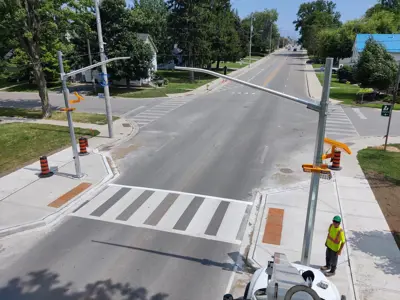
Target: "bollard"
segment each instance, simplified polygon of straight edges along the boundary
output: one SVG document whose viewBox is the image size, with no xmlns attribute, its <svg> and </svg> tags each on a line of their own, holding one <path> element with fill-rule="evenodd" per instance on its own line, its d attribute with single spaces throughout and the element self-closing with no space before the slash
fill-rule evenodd
<svg viewBox="0 0 400 300">
<path fill-rule="evenodd" d="M 82 137 L 80 138 L 79 139 L 79 144 L 80 150 L 79 155 L 82 156 L 90 154 L 87 151 L 87 139 L 83 137 Z"/>
<path fill-rule="evenodd" d="M 50 171 L 48 164 L 47 158 L 46 156 L 42 156 L 40 157 L 41 173 L 39 175 L 40 178 L 45 178 L 50 177 L 55 174 L 54 173 Z"/>
<path fill-rule="evenodd" d="M 340 165 L 341 153 L 341 151 L 337 150 L 335 150 L 334 154 L 331 161 L 332 161 L 332 165 L 329 168 L 332 170 L 337 170 L 337 171 L 342 169 Z"/>
</svg>

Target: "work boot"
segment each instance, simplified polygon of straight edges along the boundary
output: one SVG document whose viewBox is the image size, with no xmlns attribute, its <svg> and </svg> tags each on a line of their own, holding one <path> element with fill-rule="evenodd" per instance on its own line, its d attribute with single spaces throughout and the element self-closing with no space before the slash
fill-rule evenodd
<svg viewBox="0 0 400 300">
<path fill-rule="evenodd" d="M 320 270 L 325 271 L 325 270 L 329 270 L 331 268 L 328 266 L 322 266 L 321 265 Z"/>
<path fill-rule="evenodd" d="M 330 277 L 335 275 L 335 271 L 329 270 L 331 271 L 325 272 L 325 276 Z"/>
</svg>

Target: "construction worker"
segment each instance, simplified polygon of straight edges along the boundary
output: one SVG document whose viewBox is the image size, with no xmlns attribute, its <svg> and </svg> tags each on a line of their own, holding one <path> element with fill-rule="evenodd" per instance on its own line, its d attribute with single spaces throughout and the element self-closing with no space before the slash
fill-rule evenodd
<svg viewBox="0 0 400 300">
<path fill-rule="evenodd" d="M 337 267 L 338 257 L 341 253 L 345 243 L 346 242 L 344 232 L 340 225 L 341 223 L 341 217 L 336 215 L 333 219 L 332 224 L 329 226 L 328 233 L 325 245 L 326 247 L 326 265 L 322 267 L 321 266 L 321 270 L 328 271 L 324 274 L 327 276 L 331 276 L 335 275 L 335 272 Z"/>
</svg>

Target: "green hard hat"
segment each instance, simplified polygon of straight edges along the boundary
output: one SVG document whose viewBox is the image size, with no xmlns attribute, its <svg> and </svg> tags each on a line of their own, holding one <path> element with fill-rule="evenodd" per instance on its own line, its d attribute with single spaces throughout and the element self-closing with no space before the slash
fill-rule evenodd
<svg viewBox="0 0 400 300">
<path fill-rule="evenodd" d="M 337 215 L 337 217 L 336 215 L 333 219 L 333 221 L 340 223 L 341 221 L 341 217 Z"/>
</svg>

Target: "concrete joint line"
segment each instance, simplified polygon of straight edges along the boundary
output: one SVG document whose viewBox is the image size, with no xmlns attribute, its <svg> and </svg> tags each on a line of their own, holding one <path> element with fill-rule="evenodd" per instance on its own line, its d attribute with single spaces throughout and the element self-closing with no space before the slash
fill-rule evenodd
<svg viewBox="0 0 400 300">
<path fill-rule="evenodd" d="M 354 300 L 360 299 L 358 290 L 355 285 L 355 281 L 353 275 L 351 262 L 350 255 L 350 245 L 347 241 L 346 246 L 346 251 L 348 264 L 349 270 L 348 268 L 349 275 L 348 273 L 349 281 L 349 285 L 352 290 L 354 298 Z M 342 204 L 340 199 L 340 195 L 338 187 L 336 177 L 336 175 L 333 171 L 333 177 L 332 179 L 334 183 L 336 194 L 336 198 L 337 196 L 341 217 L 342 215 L 342 227 L 345 233 L 346 238 L 348 236 L 348 232 L 346 229 L 345 215 Z"/>
</svg>

